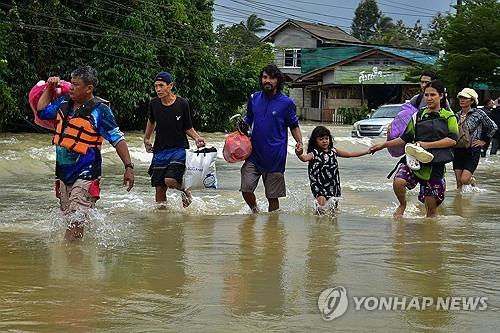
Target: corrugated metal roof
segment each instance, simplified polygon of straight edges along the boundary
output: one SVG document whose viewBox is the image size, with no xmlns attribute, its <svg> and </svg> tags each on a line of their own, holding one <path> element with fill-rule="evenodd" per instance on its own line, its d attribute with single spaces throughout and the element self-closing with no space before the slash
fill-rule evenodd
<svg viewBox="0 0 500 333">
<path fill-rule="evenodd" d="M 387 52 L 392 53 L 392 54 L 424 64 L 433 64 L 437 61 L 437 56 L 429 55 L 423 52 L 413 50 L 401 49 L 391 47 L 375 46 L 374 48 Z"/>
<path fill-rule="evenodd" d="M 363 46 L 352 46 L 332 47 L 308 49 L 301 49 L 301 72 L 306 73 L 333 65 L 340 62 L 347 60 L 370 50 L 379 50 L 416 62 L 424 64 L 434 64 L 438 57 L 412 50 L 400 49 L 389 47 L 365 45 Z"/>
<path fill-rule="evenodd" d="M 301 50 L 301 72 L 305 73 L 334 64 L 358 55 L 368 50 L 369 48 L 358 46 L 348 46 L 344 47 L 330 47 L 326 48 L 304 49 Z"/>
<path fill-rule="evenodd" d="M 293 25 L 310 33 L 314 37 L 324 42 L 331 43 L 339 42 L 356 43 L 361 43 L 361 41 L 350 35 L 338 27 L 316 23 L 303 22 L 303 21 L 288 19 L 260 40 L 263 42 L 273 41 L 275 35 L 289 25 Z"/>
<path fill-rule="evenodd" d="M 311 23 L 295 20 L 289 20 L 304 29 L 310 32 L 316 36 L 321 38 L 326 42 L 333 42 L 337 41 L 357 43 L 361 43 L 361 41 L 350 35 L 341 29 L 335 26 L 326 25 L 317 23 Z"/>
</svg>

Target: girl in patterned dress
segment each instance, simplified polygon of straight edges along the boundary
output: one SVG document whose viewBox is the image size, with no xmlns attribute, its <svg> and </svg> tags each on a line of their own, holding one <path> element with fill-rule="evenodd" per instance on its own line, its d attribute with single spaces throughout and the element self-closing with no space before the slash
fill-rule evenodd
<svg viewBox="0 0 500 333">
<path fill-rule="evenodd" d="M 317 126 L 313 131 L 310 137 L 306 154 L 303 154 L 303 149 L 295 150 L 299 159 L 304 162 L 309 162 L 308 169 L 311 190 L 313 195 L 316 200 L 317 213 L 324 213 L 326 206 L 328 200 L 332 198 L 338 199 L 341 195 L 341 191 L 340 180 L 337 156 L 348 158 L 353 157 L 357 157 L 365 155 L 369 153 L 369 147 L 362 151 L 352 152 L 339 148 L 334 148 L 332 135 L 326 127 L 322 126 Z M 337 203 L 333 204 L 336 208 Z"/>
</svg>

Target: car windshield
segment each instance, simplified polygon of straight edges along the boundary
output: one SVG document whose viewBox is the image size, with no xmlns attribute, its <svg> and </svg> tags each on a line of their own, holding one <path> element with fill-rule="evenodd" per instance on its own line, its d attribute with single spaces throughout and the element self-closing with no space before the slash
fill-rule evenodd
<svg viewBox="0 0 500 333">
<path fill-rule="evenodd" d="M 400 106 L 396 105 L 394 106 L 382 106 L 377 109 L 371 118 L 393 118 L 398 114 L 400 110 Z"/>
</svg>

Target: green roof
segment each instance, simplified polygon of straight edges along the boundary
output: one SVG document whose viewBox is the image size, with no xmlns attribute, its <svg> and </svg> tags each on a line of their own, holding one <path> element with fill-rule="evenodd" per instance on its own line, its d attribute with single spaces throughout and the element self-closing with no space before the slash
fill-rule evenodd
<svg viewBox="0 0 500 333">
<path fill-rule="evenodd" d="M 345 60 L 358 55 L 368 50 L 369 49 L 365 47 L 353 46 L 348 46 L 346 47 L 336 47 L 314 48 L 308 49 L 306 48 L 301 50 L 301 72 L 305 73 L 331 65 Z"/>
<path fill-rule="evenodd" d="M 472 88 L 478 90 L 500 90 L 500 87 L 495 86 L 494 84 L 483 82 L 473 82 L 471 85 Z"/>
<path fill-rule="evenodd" d="M 374 48 L 405 58 L 424 64 L 431 65 L 435 63 L 438 57 L 431 55 L 425 53 L 413 50 L 400 49 L 396 48 L 378 46 Z"/>
<path fill-rule="evenodd" d="M 303 74 L 335 64 L 351 58 L 370 50 L 376 49 L 393 54 L 396 56 L 402 57 L 418 63 L 427 64 L 434 64 L 437 59 L 437 57 L 423 52 L 412 50 L 401 49 L 390 47 L 364 45 L 366 46 L 347 46 L 335 47 L 313 48 L 305 48 L 301 50 L 301 71 Z"/>
</svg>

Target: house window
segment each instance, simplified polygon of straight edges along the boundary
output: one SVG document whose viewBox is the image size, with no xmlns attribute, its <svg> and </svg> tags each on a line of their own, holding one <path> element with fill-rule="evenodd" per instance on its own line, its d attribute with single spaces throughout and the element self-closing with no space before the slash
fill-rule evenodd
<svg viewBox="0 0 500 333">
<path fill-rule="evenodd" d="M 285 49 L 284 52 L 284 67 L 300 67 L 301 65 L 301 50 L 299 49 Z"/>
<path fill-rule="evenodd" d="M 311 107 L 314 108 L 319 108 L 319 91 L 317 90 L 311 90 Z"/>
<path fill-rule="evenodd" d="M 359 86 L 350 86 L 344 87 L 346 86 L 342 87 L 336 87 L 332 92 L 332 96 L 333 95 L 335 99 L 361 99 L 361 91 Z"/>
<path fill-rule="evenodd" d="M 391 59 L 384 59 L 383 61 L 383 65 L 394 65 L 395 63 L 396 62 L 389 60 Z"/>
</svg>

